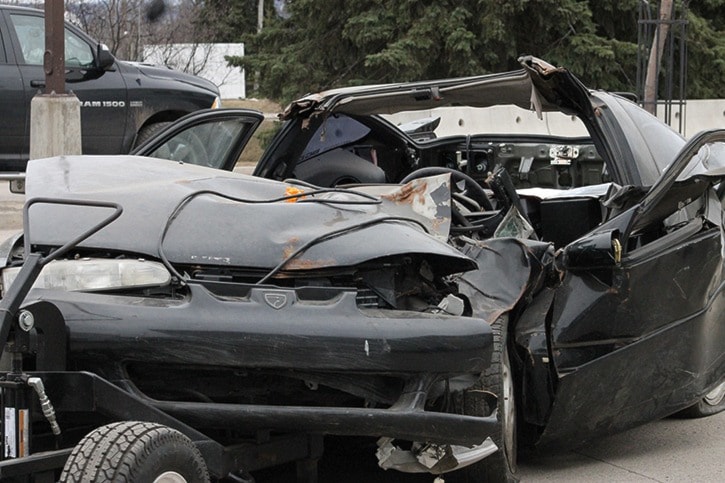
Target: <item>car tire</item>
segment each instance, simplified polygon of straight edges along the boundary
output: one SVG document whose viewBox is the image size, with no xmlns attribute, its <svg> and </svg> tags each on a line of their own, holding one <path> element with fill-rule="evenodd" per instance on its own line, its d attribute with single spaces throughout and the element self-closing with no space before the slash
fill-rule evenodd
<svg viewBox="0 0 725 483">
<path fill-rule="evenodd" d="M 151 138 L 157 133 L 171 124 L 171 122 L 155 122 L 157 123 L 148 124 L 142 127 L 137 134 L 134 144 L 133 149 L 134 149 L 143 144 Z"/>
<path fill-rule="evenodd" d="M 457 411 L 467 415 L 486 416 L 491 413 L 492 398 L 491 394 L 499 395 L 496 404 L 496 417 L 500 424 L 499 429 L 491 438 L 499 450 L 478 462 L 448 474 L 445 480 L 456 483 L 491 482 L 518 482 L 515 476 L 517 451 L 516 402 L 514 391 L 514 383 L 508 348 L 507 332 L 508 326 L 508 316 L 501 316 L 492 324 L 493 334 L 493 353 L 491 363 L 476 384 L 462 393 L 455 403 Z"/>
<path fill-rule="evenodd" d="M 63 483 L 78 482 L 139 481 L 154 483 L 203 483 L 209 481 L 208 471 L 201 454 L 190 439 L 178 431 L 156 423 L 127 421 L 109 424 L 96 429 L 85 436 L 72 451 L 63 469 L 60 479 Z"/>
<path fill-rule="evenodd" d="M 699 402 L 677 413 L 676 416 L 686 418 L 700 418 L 716 414 L 725 410 L 725 379 L 720 384 L 703 397 Z"/>
</svg>

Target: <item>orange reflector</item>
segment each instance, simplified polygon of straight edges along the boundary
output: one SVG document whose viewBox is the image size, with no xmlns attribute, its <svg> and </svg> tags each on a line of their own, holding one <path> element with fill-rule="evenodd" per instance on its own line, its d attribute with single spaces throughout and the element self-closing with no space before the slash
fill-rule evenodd
<svg viewBox="0 0 725 483">
<path fill-rule="evenodd" d="M 303 195 L 304 191 L 303 190 L 297 187 L 293 186 L 288 186 L 285 191 L 285 196 Z M 300 199 L 304 198 L 304 196 L 300 196 L 298 199 L 297 197 L 287 199 L 284 201 L 291 203 L 297 202 Z"/>
</svg>

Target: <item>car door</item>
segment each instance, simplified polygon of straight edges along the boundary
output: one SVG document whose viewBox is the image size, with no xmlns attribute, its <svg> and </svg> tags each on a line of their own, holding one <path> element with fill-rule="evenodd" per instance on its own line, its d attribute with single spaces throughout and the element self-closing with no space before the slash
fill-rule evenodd
<svg viewBox="0 0 725 483">
<path fill-rule="evenodd" d="M 25 94 L 20 74 L 10 42 L 7 27 L 2 13 L 0 10 L 0 110 L 3 114 L 0 118 L 0 170 L 17 170 L 22 168 L 24 164 L 22 161 L 24 148 L 27 157 L 27 148 L 28 118 L 29 114 L 26 104 Z"/>
<path fill-rule="evenodd" d="M 591 234 L 567 246 L 558 258 L 565 270 L 562 283 L 555 291 L 548 330 L 553 369 L 558 374 L 556 396 L 542 441 L 555 440 L 576 444 L 595 436 L 625 429 L 640 423 L 669 415 L 693 403 L 722 378 L 725 368 L 725 300 L 723 234 L 723 188 L 719 181 L 725 178 L 725 131 L 710 131 L 694 138 L 688 143 L 660 179 L 638 204 L 601 226 Z"/>
<path fill-rule="evenodd" d="M 158 133 L 134 150 L 131 154 L 165 159 L 226 170 L 232 170 L 244 148 L 264 117 L 261 112 L 247 109 L 208 109 L 192 113 L 180 119 Z"/>
<path fill-rule="evenodd" d="M 262 112 L 246 109 L 225 108 L 200 110 L 183 117 L 157 133 L 129 154 L 164 159 L 214 168 L 229 171 L 233 170 L 244 149 L 264 118 Z M 21 173 L 21 188 L 13 192 L 24 193 L 23 177 Z"/>
<path fill-rule="evenodd" d="M 72 91 L 81 103 L 82 150 L 84 154 L 118 153 L 122 151 L 122 143 L 126 127 L 128 105 L 126 85 L 120 72 L 113 68 L 104 70 L 95 67 L 95 54 L 96 44 L 78 30 L 66 25 L 65 34 L 66 91 Z M 29 118 L 31 99 L 45 88 L 45 75 L 43 67 L 43 56 L 45 48 L 44 19 L 42 13 L 11 11 L 6 17 L 11 40 L 15 47 L 14 51 L 16 56 L 25 94 L 25 109 Z M 29 150 L 29 122 L 26 123 L 24 154 L 26 160 Z"/>
</svg>

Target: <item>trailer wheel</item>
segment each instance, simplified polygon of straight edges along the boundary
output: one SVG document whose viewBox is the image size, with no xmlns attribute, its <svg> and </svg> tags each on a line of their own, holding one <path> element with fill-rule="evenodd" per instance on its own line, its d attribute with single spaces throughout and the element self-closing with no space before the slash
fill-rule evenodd
<svg viewBox="0 0 725 483">
<path fill-rule="evenodd" d="M 75 446 L 64 467 L 59 481 L 66 483 L 75 482 L 111 482 L 187 483 L 208 482 L 209 478 L 207 467 L 200 453 L 191 440 L 180 432 L 157 423 L 127 421 L 115 423 L 100 427 L 89 433 Z"/>
</svg>

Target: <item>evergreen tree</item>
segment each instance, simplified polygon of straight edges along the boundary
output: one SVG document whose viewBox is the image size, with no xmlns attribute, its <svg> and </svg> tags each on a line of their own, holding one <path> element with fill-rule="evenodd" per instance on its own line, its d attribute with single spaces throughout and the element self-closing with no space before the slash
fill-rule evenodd
<svg viewBox="0 0 725 483">
<path fill-rule="evenodd" d="M 284 102 L 307 92 L 348 85 L 416 80 L 463 76 L 518 68 L 517 58 L 523 54 L 530 54 L 568 68 L 591 87 L 619 91 L 634 91 L 636 87 L 638 0 L 401 0 L 394 2 L 367 0 L 348 2 L 341 0 L 286 0 L 283 14 L 268 0 L 264 30 L 258 34 L 250 23 L 256 24 L 256 1 L 233 2 L 239 9 L 233 16 L 228 2 L 206 0 L 209 6 L 226 7 L 229 24 L 219 26 L 226 40 L 245 41 L 247 57 L 230 59 L 231 63 L 262 74 L 259 95 Z M 725 68 L 725 0 L 703 0 L 689 5 L 688 25 L 689 98 L 721 96 L 719 89 Z"/>
</svg>

